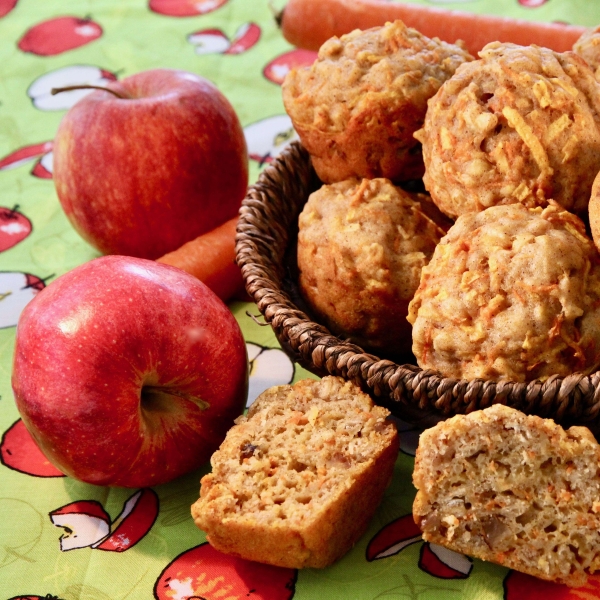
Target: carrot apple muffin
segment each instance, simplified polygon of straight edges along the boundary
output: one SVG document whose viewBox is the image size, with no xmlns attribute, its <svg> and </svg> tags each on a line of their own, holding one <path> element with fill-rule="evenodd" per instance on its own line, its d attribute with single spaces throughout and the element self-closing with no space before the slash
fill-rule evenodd
<svg viewBox="0 0 600 600">
<path fill-rule="evenodd" d="M 408 319 L 413 325 L 413 351 L 420 367 L 438 370 L 445 377 L 494 380 L 505 379 L 521 382 L 546 378 L 552 375 L 566 376 L 576 371 L 591 372 L 600 363 L 600 277 L 599 256 L 580 219 L 554 203 L 544 208 L 528 208 L 521 204 L 495 206 L 478 213 L 470 213 L 460 216 L 437 247 L 429 264 L 423 268 L 419 286 L 410 305 Z"/>
<path fill-rule="evenodd" d="M 411 351 L 411 328 L 406 318 L 409 304 L 419 284 L 421 270 L 430 259 L 437 243 L 446 232 L 423 212 L 437 209 L 433 206 L 423 209 L 416 196 L 395 187 L 388 179 L 379 178 L 372 180 L 352 179 L 324 186 L 310 196 L 299 218 L 298 251 L 299 283 L 301 292 L 318 319 L 333 332 L 371 350 L 382 351 L 391 356 Z"/>
<path fill-rule="evenodd" d="M 600 172 L 595 178 L 593 184 L 588 207 L 588 215 L 591 233 L 596 246 L 600 251 Z"/>
<path fill-rule="evenodd" d="M 191 507 L 196 526 L 207 532 L 207 540 L 218 550 L 251 560 L 289 568 L 324 567 L 334 562 L 349 550 L 365 530 L 391 479 L 398 450 L 398 435 L 394 424 L 387 419 L 388 411 L 378 406 L 354 384 L 337 377 L 328 376 L 319 381 L 306 379 L 292 385 L 278 386 L 265 391 L 252 405 L 247 416 L 240 416 L 211 460 L 213 471 L 201 479 L 200 499 Z"/>
<path fill-rule="evenodd" d="M 453 218 L 464 213 L 478 211 L 494 205 L 520 202 L 528 207 L 543 206 L 551 198 L 567 209 L 580 215 L 585 214 L 593 179 L 600 168 L 600 87 L 588 65 L 573 52 L 559 53 L 535 46 L 525 47 L 495 42 L 487 45 L 479 54 L 481 59 L 461 65 L 430 101 L 424 125 L 415 135 L 422 143 L 426 171 L 424 177 L 425 186 L 442 212 Z"/>
<path fill-rule="evenodd" d="M 413 506 L 413 515 L 425 540 L 544 579 L 576 586 L 584 585 L 588 575 L 600 570 L 600 446 L 586 427 L 572 427 L 566 431 L 551 420 L 525 414 L 502 405 L 495 405 L 484 410 L 453 417 L 421 434 L 416 455 L 413 482 L 418 491 Z"/>
<path fill-rule="evenodd" d="M 573 51 L 585 60 L 595 73 L 596 79 L 600 79 L 600 26 L 587 30 L 573 45 Z"/>
<path fill-rule="evenodd" d="M 310 154 L 316 171 L 323 182 L 332 183 L 356 176 L 369 178 L 384 177 L 397 181 L 419 178 L 424 174 L 420 145 L 412 135 L 422 125 L 427 107 L 427 101 L 454 72 L 458 65 L 473 58 L 460 46 L 425 37 L 414 29 L 406 27 L 400 20 L 380 27 L 354 31 L 339 38 L 333 37 L 321 46 L 316 62 L 312 66 L 293 70 L 286 76 L 282 89 L 284 105 L 303 144 Z"/>
</svg>

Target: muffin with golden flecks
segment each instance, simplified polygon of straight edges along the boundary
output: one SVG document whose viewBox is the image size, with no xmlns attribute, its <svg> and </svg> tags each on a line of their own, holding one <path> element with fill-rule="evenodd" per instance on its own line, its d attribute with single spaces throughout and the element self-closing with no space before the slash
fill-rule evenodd
<svg viewBox="0 0 600 600">
<path fill-rule="evenodd" d="M 423 210 L 415 197 L 395 186 L 387 179 L 378 178 L 373 180 L 352 179 L 325 186 L 310 196 L 299 218 L 298 251 L 299 283 L 302 294 L 319 320 L 333 332 L 371 350 L 382 351 L 389 355 L 400 355 L 411 350 L 411 330 L 406 318 L 410 301 L 419 283 L 421 270 L 427 263 L 444 232 Z"/>
<path fill-rule="evenodd" d="M 424 540 L 543 579 L 578 587 L 585 585 L 588 575 L 600 571 L 600 447 L 588 428 L 575 426 L 565 430 L 551 419 L 529 416 L 506 406 L 495 404 L 487 409 L 453 417 L 424 432 L 420 437 L 415 462 L 413 481 L 418 491 L 413 506 L 413 518 L 422 531 Z M 562 597 L 581 597 L 576 592 Z"/>
<path fill-rule="evenodd" d="M 415 135 L 422 143 L 426 171 L 424 177 L 425 186 L 440 210 L 453 218 L 465 213 L 479 211 L 491 206 L 519 202 L 528 207 L 545 206 L 550 198 L 581 216 L 585 214 L 594 176 L 600 169 L 600 86 L 588 65 L 573 52 L 559 53 L 535 46 L 525 47 L 495 42 L 487 45 L 479 54 L 480 59 L 461 66 L 430 100 L 424 126 Z"/>
<path fill-rule="evenodd" d="M 460 216 L 437 247 L 429 264 L 423 268 L 420 283 L 409 309 L 409 320 L 413 325 L 413 351 L 421 368 L 436 370 L 448 378 L 524 381 L 543 380 L 553 375 L 566 376 L 574 372 L 590 373 L 600 364 L 600 257 L 592 241 L 588 238 L 582 221 L 553 202 L 547 208 L 528 208 L 521 204 L 503 205 Z"/>
<path fill-rule="evenodd" d="M 420 144 L 412 135 L 422 125 L 427 107 L 427 101 L 463 62 L 474 58 L 459 45 L 428 38 L 397 20 L 386 25 L 365 30 L 356 30 L 339 38 L 331 38 L 320 48 L 317 60 L 312 66 L 293 70 L 287 75 L 282 88 L 284 105 L 303 144 L 310 154 L 316 171 L 323 183 L 332 183 L 352 177 L 378 178 L 384 177 L 397 181 L 420 178 L 424 172 Z"/>
<path fill-rule="evenodd" d="M 596 79 L 600 79 L 600 26 L 588 30 L 577 40 L 573 46 L 573 51 L 585 60 L 595 73 Z"/>
</svg>

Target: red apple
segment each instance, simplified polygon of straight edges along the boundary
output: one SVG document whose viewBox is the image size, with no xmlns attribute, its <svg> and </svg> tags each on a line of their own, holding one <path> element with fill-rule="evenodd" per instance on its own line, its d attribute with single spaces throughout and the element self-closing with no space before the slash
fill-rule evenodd
<svg viewBox="0 0 600 600">
<path fill-rule="evenodd" d="M 90 19 L 71 16 L 63 16 L 44 21 L 30 28 L 18 42 L 18 48 L 23 51 L 42 56 L 53 56 L 86 44 L 102 36 L 102 27 Z"/>
<path fill-rule="evenodd" d="M 212 229 L 236 215 L 246 191 L 248 176 L 247 152 L 242 127 L 231 105 L 212 83 L 194 74 L 175 70 L 157 69 L 143 72 L 105 86 L 115 93 L 98 90 L 86 96 L 72 107 L 63 118 L 55 138 L 53 170 L 57 193 L 67 217 L 82 236 L 104 254 L 120 254 L 154 259 L 180 247 L 184 243 Z"/>
<path fill-rule="evenodd" d="M 222 301 L 200 281 L 177 268 L 147 260 L 121 256 L 111 256 L 94 259 L 55 279 L 26 306 L 17 325 L 12 381 L 17 407 L 27 428 L 48 459 L 64 473 L 88 483 L 132 487 L 148 487 L 166 482 L 203 465 L 221 442 L 234 419 L 242 412 L 247 395 L 248 371 L 245 343 L 236 320 Z"/>
</svg>

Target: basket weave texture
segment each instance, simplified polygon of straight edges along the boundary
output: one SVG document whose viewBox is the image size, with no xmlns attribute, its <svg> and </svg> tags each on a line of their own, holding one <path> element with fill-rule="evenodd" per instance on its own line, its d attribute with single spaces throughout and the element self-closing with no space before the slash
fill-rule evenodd
<svg viewBox="0 0 600 600">
<path fill-rule="evenodd" d="M 320 186 L 306 151 L 298 142 L 294 142 L 277 158 L 265 168 L 254 185 L 250 186 L 241 208 L 236 240 L 237 263 L 241 268 L 247 290 L 267 323 L 271 326 L 284 351 L 305 368 L 319 376 L 330 374 L 354 381 L 373 396 L 375 402 L 386 407 L 397 417 L 424 427 L 455 414 L 465 414 L 499 402 L 528 413 L 551 418 L 565 426 L 586 424 L 599 438 L 600 430 L 600 371 L 587 376 L 577 373 L 564 378 L 553 376 L 542 382 L 519 383 L 506 381 L 466 380 L 447 378 L 432 370 L 423 370 L 413 364 L 398 364 L 366 352 L 360 347 L 334 336 L 328 329 L 312 320 L 300 306 L 302 302 L 296 286 L 295 253 L 298 217 L 310 193 Z"/>
</svg>

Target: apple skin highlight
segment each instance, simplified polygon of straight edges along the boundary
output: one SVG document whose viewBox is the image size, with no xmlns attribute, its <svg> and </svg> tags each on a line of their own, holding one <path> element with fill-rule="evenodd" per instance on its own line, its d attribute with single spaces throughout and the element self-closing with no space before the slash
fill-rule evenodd
<svg viewBox="0 0 600 600">
<path fill-rule="evenodd" d="M 17 327 L 12 382 L 17 407 L 26 426 L 46 457 L 65 474 L 92 484 L 143 488 L 164 483 L 206 464 L 245 405 L 248 382 L 248 366 L 245 343 L 237 323 L 225 304 L 201 282 L 179 269 L 151 261 L 121 256 L 105 256 L 86 263 L 56 279 L 25 307 Z"/>
<path fill-rule="evenodd" d="M 58 197 L 68 219 L 82 237 L 103 254 L 118 254 L 155 259 L 175 249 L 237 215 L 248 185 L 248 161 L 243 129 L 231 104 L 211 82 L 194 74 L 170 69 L 154 69 L 135 74 L 120 81 L 110 82 L 105 86 L 123 98 L 103 90 L 94 91 L 75 104 L 64 116 L 56 133 L 54 147 L 54 180 Z"/>
</svg>

